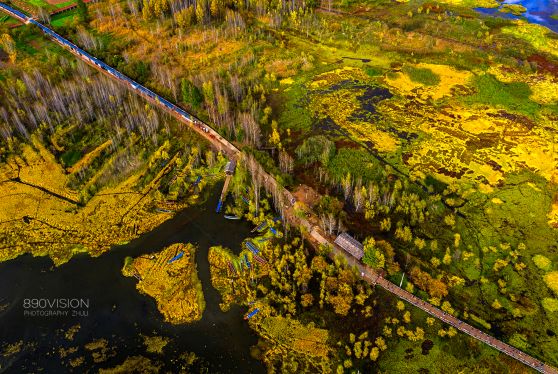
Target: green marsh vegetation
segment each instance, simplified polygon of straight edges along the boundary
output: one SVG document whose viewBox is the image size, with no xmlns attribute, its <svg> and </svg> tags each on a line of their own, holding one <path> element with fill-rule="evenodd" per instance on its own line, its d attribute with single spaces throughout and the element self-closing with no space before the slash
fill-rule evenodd
<svg viewBox="0 0 558 374">
<path fill-rule="evenodd" d="M 403 71 L 415 82 L 417 82 L 427 86 L 434 86 L 440 83 L 439 77 L 429 69 L 425 68 L 416 68 L 409 66 L 404 66 Z"/>
</svg>

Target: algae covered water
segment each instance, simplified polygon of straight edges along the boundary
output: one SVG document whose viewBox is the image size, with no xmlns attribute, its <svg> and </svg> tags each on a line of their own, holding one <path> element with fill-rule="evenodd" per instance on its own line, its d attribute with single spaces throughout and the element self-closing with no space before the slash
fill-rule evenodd
<svg viewBox="0 0 558 374">
<path fill-rule="evenodd" d="M 242 239 L 249 235 L 250 227 L 246 222 L 227 220 L 213 212 L 219 196 L 217 186 L 206 204 L 186 209 L 157 228 L 126 245 L 117 247 L 97 258 L 79 255 L 57 269 L 48 258 L 34 258 L 28 255 L 0 264 L 0 373 L 44 372 L 49 373 L 76 372 L 96 372 L 102 368 L 113 368 L 133 356 L 143 356 L 142 366 L 148 363 L 171 372 L 186 371 L 220 373 L 254 373 L 265 372 L 260 362 L 250 357 L 250 346 L 256 344 L 257 339 L 243 319 L 244 310 L 237 307 L 224 314 L 219 308 L 220 296 L 211 285 L 207 255 L 210 245 L 224 245 L 238 252 Z M 202 320 L 192 324 L 174 325 L 164 322 L 153 299 L 138 293 L 135 287 L 137 279 L 124 277 L 120 272 L 126 256 L 136 256 L 156 251 L 177 242 L 198 244 L 196 260 L 206 302 L 206 308 Z M 159 352 L 147 352 L 143 336 L 168 338 L 170 342 Z M 68 310 L 67 314 L 47 315 L 53 311 Z M 198 358 L 192 361 L 192 351 Z"/>
</svg>

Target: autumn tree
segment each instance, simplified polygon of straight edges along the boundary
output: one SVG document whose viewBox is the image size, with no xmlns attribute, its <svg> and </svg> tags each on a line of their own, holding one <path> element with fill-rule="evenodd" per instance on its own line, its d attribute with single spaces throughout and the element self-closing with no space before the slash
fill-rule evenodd
<svg viewBox="0 0 558 374">
<path fill-rule="evenodd" d="M 14 63 L 16 60 L 17 56 L 17 52 L 15 43 L 13 39 L 9 34 L 5 33 L 0 38 L 0 44 L 4 50 L 8 55 L 11 62 Z"/>
<path fill-rule="evenodd" d="M 194 24 L 196 21 L 195 9 L 193 5 L 191 5 L 187 7 L 177 12 L 176 12 L 174 16 L 177 23 L 178 27 L 184 29 Z"/>
<path fill-rule="evenodd" d="M 410 276 L 414 283 L 421 289 L 429 293 L 432 297 L 441 298 L 447 296 L 448 293 L 447 286 L 441 279 L 437 279 L 433 278 L 427 273 L 420 270 L 419 268 L 415 266 L 411 269 Z"/>
<path fill-rule="evenodd" d="M 271 125 L 271 130 L 272 130 L 271 134 L 269 138 L 269 142 L 271 146 L 280 149 L 282 148 L 282 146 L 277 122 L 274 120 L 272 120 Z"/>
</svg>

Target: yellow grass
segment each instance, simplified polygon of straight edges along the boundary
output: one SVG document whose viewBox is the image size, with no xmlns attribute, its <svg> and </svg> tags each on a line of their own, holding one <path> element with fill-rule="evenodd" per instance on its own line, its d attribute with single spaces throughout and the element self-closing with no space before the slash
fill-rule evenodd
<svg viewBox="0 0 558 374">
<path fill-rule="evenodd" d="M 92 151 L 88 153 L 83 157 L 75 164 L 67 170 L 70 173 L 74 173 L 79 171 L 89 166 L 92 161 L 99 156 L 100 156 L 103 151 L 112 145 L 112 140 L 110 139 L 100 145 Z"/>
<path fill-rule="evenodd" d="M 287 78 L 280 80 L 279 84 L 280 83 L 282 85 L 290 85 L 294 83 L 294 80 L 291 78 Z"/>
<path fill-rule="evenodd" d="M 158 309 L 167 321 L 174 324 L 187 323 L 193 322 L 201 319 L 205 307 L 205 303 L 200 281 L 197 275 L 196 265 L 194 260 L 195 252 L 195 247 L 190 244 L 177 243 L 165 248 L 160 252 L 135 258 L 123 268 L 123 274 L 127 276 L 137 275 L 141 278 L 136 286 L 139 291 L 152 297 L 156 300 Z M 167 262 L 182 251 L 183 257 L 170 263 Z"/>
<path fill-rule="evenodd" d="M 384 82 L 402 94 L 406 94 L 410 92 L 416 91 L 418 96 L 425 97 L 430 97 L 436 100 L 451 95 L 454 87 L 458 85 L 466 85 L 473 74 L 467 71 L 458 70 L 452 67 L 445 65 L 419 63 L 414 67 L 424 69 L 429 69 L 440 78 L 440 83 L 434 86 L 426 87 L 419 83 L 412 81 L 409 75 L 402 72 L 396 73 L 394 78 L 386 77 Z"/>
<path fill-rule="evenodd" d="M 273 317 L 269 316 L 256 326 L 262 336 L 287 350 L 292 351 L 307 357 L 307 359 L 318 359 L 323 360 L 327 358 L 331 351 L 331 349 L 327 343 L 329 335 L 328 330 L 316 328 L 303 324 L 296 320 L 282 317 Z"/>
<path fill-rule="evenodd" d="M 314 89 L 321 88 L 338 83 L 342 81 L 349 80 L 359 80 L 366 81 L 370 79 L 363 70 L 359 68 L 351 66 L 344 66 L 344 67 L 328 72 L 315 76 L 310 84 L 310 88 Z"/>
<path fill-rule="evenodd" d="M 379 152 L 392 152 L 396 151 L 399 145 L 399 140 L 391 134 L 382 130 L 375 122 L 365 119 L 355 119 L 352 115 L 361 108 L 361 102 L 357 98 L 365 93 L 365 88 L 354 88 L 349 86 L 323 92 L 319 91 L 312 95 L 311 104 L 311 110 L 315 112 L 320 116 L 324 118 L 328 117 L 341 127 L 350 133 L 351 137 L 356 140 L 364 142 L 369 140 Z M 370 79 L 362 69 L 350 66 L 345 67 L 321 74 L 315 77 L 309 85 L 310 89 L 322 90 L 338 83 L 347 81 L 366 82 Z"/>
<path fill-rule="evenodd" d="M 492 8 L 496 8 L 500 6 L 499 2 L 495 0 L 438 0 L 437 2 L 445 4 L 455 5 L 474 8 L 479 7 Z"/>
<path fill-rule="evenodd" d="M 516 25 L 504 27 L 501 31 L 506 34 L 510 34 L 517 38 L 525 40 L 531 44 L 535 48 L 542 52 L 550 54 L 558 58 L 558 40 L 554 38 L 549 37 L 551 31 L 545 27 L 537 24 L 533 24 L 522 20 L 516 20 Z"/>
<path fill-rule="evenodd" d="M 545 80 L 534 83 L 530 86 L 532 92 L 531 99 L 541 104 L 550 104 L 558 102 L 558 81 L 551 81 L 549 76 Z"/>
<path fill-rule="evenodd" d="M 494 197 L 496 198 L 492 198 L 491 201 L 493 203 L 499 205 L 503 204 L 503 202 L 500 198 Z"/>
<path fill-rule="evenodd" d="M 426 134 L 426 136 L 413 142 L 409 147 L 410 157 L 406 160 L 410 168 L 430 172 L 446 182 L 450 182 L 458 178 L 474 181 L 481 188 L 489 192 L 488 185 L 495 186 L 505 179 L 505 174 L 528 169 L 551 181 L 557 176 L 558 164 L 558 155 L 554 150 L 554 135 L 551 130 L 553 125 L 551 120 L 545 117 L 538 118 L 536 124 L 529 125 L 524 118 L 504 117 L 497 109 L 472 109 L 459 106 L 454 103 L 444 109 L 434 111 L 430 105 L 422 103 L 416 99 L 407 97 L 401 100 L 380 103 L 377 109 L 388 120 L 398 124 L 399 128 Z"/>
<path fill-rule="evenodd" d="M 136 188 L 138 177 L 142 170 L 117 185 L 104 188 L 83 205 L 79 205 L 79 193 L 67 187 L 68 176 L 50 153 L 39 142 L 34 143 L 35 150 L 30 146 L 24 146 L 22 157 L 16 156 L 9 158 L 6 163 L 0 165 L 0 210 L 0 260 L 11 259 L 23 253 L 30 253 L 34 255 L 49 255 L 57 266 L 68 261 L 75 252 L 87 251 L 93 255 L 98 255 L 106 251 L 115 244 L 126 242 L 159 225 L 172 216 L 164 213 L 158 213 L 153 210 L 154 202 L 151 191 L 145 190 L 141 194 Z M 17 173 L 24 184 L 15 180 Z"/>
</svg>

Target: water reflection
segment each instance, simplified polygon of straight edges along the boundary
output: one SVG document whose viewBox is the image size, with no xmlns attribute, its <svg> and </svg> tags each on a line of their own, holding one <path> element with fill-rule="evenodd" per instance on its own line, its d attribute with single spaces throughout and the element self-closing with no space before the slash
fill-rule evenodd
<svg viewBox="0 0 558 374">
<path fill-rule="evenodd" d="M 527 21 L 545 26 L 558 33 L 558 19 L 551 18 L 553 15 L 558 18 L 558 0 L 505 0 L 502 4 L 518 4 L 524 6 L 527 10 L 523 15 L 517 16 L 510 13 L 505 13 L 498 11 L 498 8 L 476 8 L 476 10 L 482 13 L 505 18 L 512 19 L 519 19 L 523 18 L 529 20 Z"/>
</svg>

